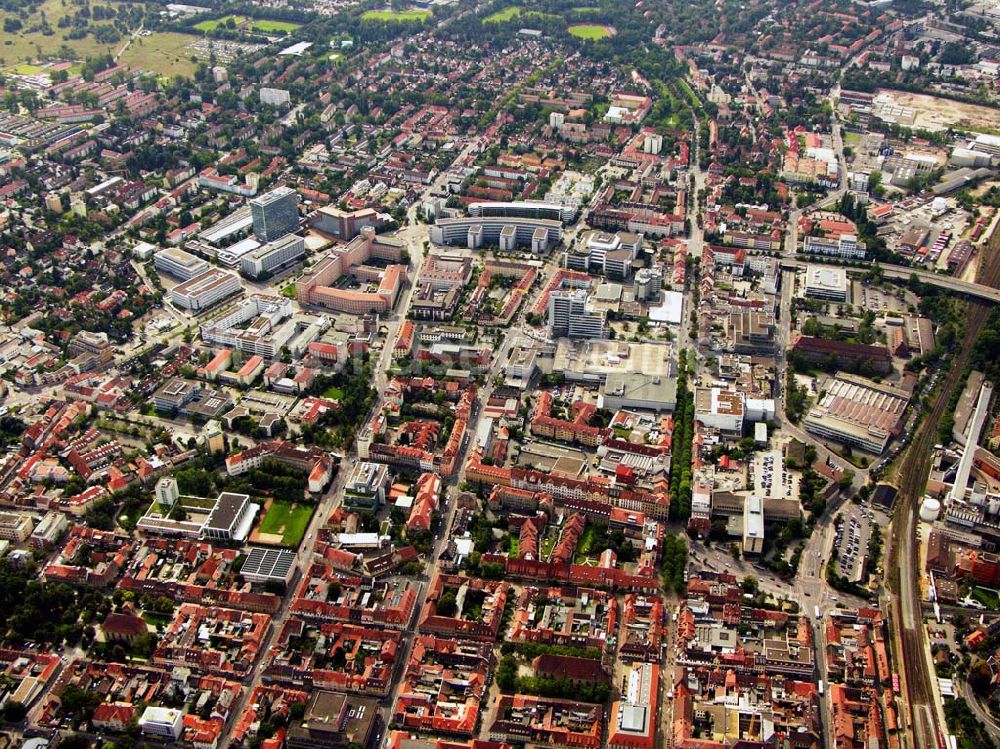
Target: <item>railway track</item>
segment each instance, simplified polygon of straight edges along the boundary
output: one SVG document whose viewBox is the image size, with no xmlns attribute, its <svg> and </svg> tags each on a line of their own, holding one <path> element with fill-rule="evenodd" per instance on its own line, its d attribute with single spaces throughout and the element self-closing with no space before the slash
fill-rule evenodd
<svg viewBox="0 0 1000 749">
<path fill-rule="evenodd" d="M 917 748 L 938 746 L 947 727 L 938 725 L 932 680 L 926 654 L 927 644 L 920 604 L 918 557 L 916 534 L 916 517 L 930 469 L 931 451 L 937 439 L 937 430 L 948 406 L 951 395 L 958 386 L 969 361 L 975 340 L 986 321 L 993 305 L 978 299 L 965 302 L 965 325 L 963 338 L 947 375 L 899 467 L 899 507 L 893 522 L 896 539 L 889 550 L 887 583 L 894 594 L 891 610 L 893 626 L 898 629 L 898 641 L 901 651 L 898 659 L 905 685 L 904 695 L 911 721 L 910 731 L 911 745 Z M 987 286 L 1000 287 L 1000 234 L 995 234 L 985 252 L 977 281 Z M 902 565 L 909 565 L 914 574 L 901 574 Z"/>
</svg>

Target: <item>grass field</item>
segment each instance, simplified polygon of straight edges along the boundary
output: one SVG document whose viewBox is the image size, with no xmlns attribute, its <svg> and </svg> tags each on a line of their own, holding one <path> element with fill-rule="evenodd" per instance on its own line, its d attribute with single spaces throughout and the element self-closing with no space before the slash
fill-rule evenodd
<svg viewBox="0 0 1000 749">
<path fill-rule="evenodd" d="M 120 61 L 162 76 L 192 76 L 199 64 L 192 60 L 192 51 L 186 46 L 197 38 L 186 34 L 171 32 L 157 32 L 149 37 L 138 37 L 125 52 Z"/>
<path fill-rule="evenodd" d="M 484 19 L 486 23 L 507 21 L 518 16 L 523 12 L 522 8 L 515 6 L 511 6 L 492 14 Z"/>
<path fill-rule="evenodd" d="M 282 546 L 297 547 L 302 540 L 314 511 L 314 506 L 289 502 L 280 500 L 273 500 L 260 525 L 259 532 L 282 536 Z"/>
<path fill-rule="evenodd" d="M 281 32 L 290 33 L 300 28 L 300 24 L 284 21 L 264 19 L 257 19 L 251 24 L 251 28 L 262 33 Z"/>
<path fill-rule="evenodd" d="M 38 10 L 23 20 L 24 29 L 16 34 L 0 34 L 0 67 L 12 65 L 20 62 L 33 61 L 49 56 L 53 57 L 62 56 L 61 49 L 66 46 L 80 60 L 116 50 L 122 46 L 121 42 L 111 46 L 97 42 L 91 34 L 82 39 L 71 40 L 63 38 L 70 29 L 60 29 L 57 24 L 63 17 L 77 10 L 77 6 L 57 0 L 45 0 Z M 26 31 L 40 22 L 42 13 L 55 33 L 48 37 L 39 31 L 31 32 Z M 0 22 L 14 15 L 8 12 L 0 12 Z M 109 6 L 107 2 L 98 2 L 91 5 Z"/>
<path fill-rule="evenodd" d="M 207 19 L 194 25 L 194 29 L 204 32 L 210 32 L 228 23 L 231 19 L 235 25 L 238 26 L 246 21 L 246 17 L 232 15 L 228 15 L 223 17 L 215 19 Z"/>
<path fill-rule="evenodd" d="M 511 6 L 490 15 L 483 19 L 483 23 L 499 23 L 508 21 L 517 18 L 523 18 L 527 20 L 531 18 L 556 18 L 557 16 L 536 11 L 527 10 L 518 6 Z"/>
<path fill-rule="evenodd" d="M 67 58 L 78 61 L 110 53 L 115 54 L 125 45 L 125 39 L 110 45 L 97 42 L 91 34 L 82 39 L 65 39 L 70 30 L 57 28 L 59 21 L 78 7 L 62 0 L 45 0 L 37 12 L 30 15 L 24 22 L 25 30 L 39 23 L 42 12 L 55 33 L 50 36 L 37 32 L 24 31 L 14 34 L 0 36 L 0 67 L 18 66 L 25 75 L 30 70 L 19 63 L 36 62 L 46 58 Z M 159 75 L 192 75 L 198 65 L 190 61 L 191 52 L 183 48 L 197 37 L 169 32 L 155 32 L 152 36 L 136 38 L 125 52 L 121 61 Z M 12 15 L 8 13 L 0 12 L 0 21 Z M 81 66 L 74 66 L 69 73 L 79 72 Z M 90 4 L 108 6 L 105 2 Z"/>
<path fill-rule="evenodd" d="M 333 400 L 341 400 L 344 396 L 344 391 L 336 386 L 331 386 L 322 392 L 322 397 Z"/>
<path fill-rule="evenodd" d="M 578 38 L 586 40 L 598 40 L 613 36 L 615 32 L 613 28 L 608 26 L 591 24 L 576 24 L 568 28 L 570 34 Z"/>
<path fill-rule="evenodd" d="M 370 20 L 391 22 L 392 21 L 402 22 L 407 21 L 423 21 L 428 19 L 433 15 L 430 10 L 411 9 L 406 11 L 384 10 L 371 10 L 367 11 L 362 14 L 362 20 Z"/>
<path fill-rule="evenodd" d="M 21 75 L 35 75 L 40 73 L 44 73 L 46 69 L 42 67 L 25 63 L 21 63 L 10 68 L 10 72 Z"/>
</svg>

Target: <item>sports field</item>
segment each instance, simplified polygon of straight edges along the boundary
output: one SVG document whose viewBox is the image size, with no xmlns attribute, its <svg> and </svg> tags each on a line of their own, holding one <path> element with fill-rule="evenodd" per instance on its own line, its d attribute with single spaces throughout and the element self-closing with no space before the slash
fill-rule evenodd
<svg viewBox="0 0 1000 749">
<path fill-rule="evenodd" d="M 261 522 L 258 531 L 261 536 L 268 536 L 274 539 L 280 538 L 280 544 L 284 546 L 297 547 L 303 538 L 315 508 L 311 505 L 290 502 L 282 500 L 272 500 Z"/>
<path fill-rule="evenodd" d="M 588 40 L 598 40 L 613 36 L 616 32 L 614 28 L 609 26 L 592 24 L 576 24 L 568 28 L 570 34 L 578 38 Z"/>
</svg>

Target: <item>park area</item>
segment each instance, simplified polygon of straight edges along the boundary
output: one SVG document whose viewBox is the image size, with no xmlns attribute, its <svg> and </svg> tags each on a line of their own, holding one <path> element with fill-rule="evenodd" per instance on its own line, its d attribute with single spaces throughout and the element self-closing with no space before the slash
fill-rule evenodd
<svg viewBox="0 0 1000 749">
<path fill-rule="evenodd" d="M 274 499 L 268 501 L 265 506 L 264 515 L 257 530 L 251 537 L 251 541 L 267 544 L 297 548 L 305 533 L 315 509 L 314 505 Z"/>
<path fill-rule="evenodd" d="M 420 21 L 427 21 L 432 15 L 432 11 L 428 10 L 414 9 L 404 10 L 400 11 L 388 9 L 389 10 L 371 10 L 365 11 L 362 15 L 362 20 L 370 21 L 393 22 Z"/>
<path fill-rule="evenodd" d="M 107 54 L 121 54 L 120 61 L 158 75 L 191 75 L 197 67 L 191 60 L 191 52 L 185 47 L 197 37 L 170 32 L 153 32 L 146 36 L 137 36 L 130 41 L 128 35 L 113 43 L 102 42 L 95 38 L 94 30 L 111 22 L 90 23 L 88 34 L 79 39 L 69 39 L 69 29 L 59 27 L 60 20 L 77 11 L 78 6 L 58 0 L 45 0 L 35 12 L 20 20 L 23 27 L 18 33 L 9 33 L 2 36 L 3 43 L 0 47 L 0 68 L 20 68 L 12 71 L 30 75 L 27 63 L 38 63 L 48 59 L 58 59 L 74 62 L 80 62 Z M 0 12 L 0 22 L 18 16 L 9 12 Z M 40 27 L 43 19 L 54 33 L 43 33 Z M 114 7 L 108 2 L 94 2 L 95 6 Z"/>
<path fill-rule="evenodd" d="M 510 6 L 492 14 L 483 19 L 483 23 L 500 23 L 516 19 L 528 20 L 532 18 L 540 19 L 545 18 L 559 18 L 557 16 L 536 11 L 527 10 L 518 6 Z"/>
<path fill-rule="evenodd" d="M 234 15 L 228 15 L 220 18 L 203 20 L 193 26 L 195 30 L 207 33 L 213 32 L 220 28 L 232 29 L 243 28 L 262 33 L 272 33 L 285 34 L 290 33 L 298 29 L 301 25 L 293 22 L 267 19 L 252 19 L 244 16 Z"/>
<path fill-rule="evenodd" d="M 571 35 L 581 39 L 595 41 L 610 37 L 615 35 L 616 31 L 613 27 L 604 25 L 590 24 L 577 24 L 569 27 L 568 30 Z"/>
</svg>

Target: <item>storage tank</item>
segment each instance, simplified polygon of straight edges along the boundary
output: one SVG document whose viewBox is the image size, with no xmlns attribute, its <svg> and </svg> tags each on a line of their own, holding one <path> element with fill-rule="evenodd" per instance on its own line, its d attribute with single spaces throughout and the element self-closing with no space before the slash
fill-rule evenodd
<svg viewBox="0 0 1000 749">
<path fill-rule="evenodd" d="M 925 497 L 921 505 L 919 512 L 919 516 L 922 521 L 930 523 L 936 521 L 939 515 L 941 509 L 941 505 L 940 501 L 931 497 Z"/>
</svg>

